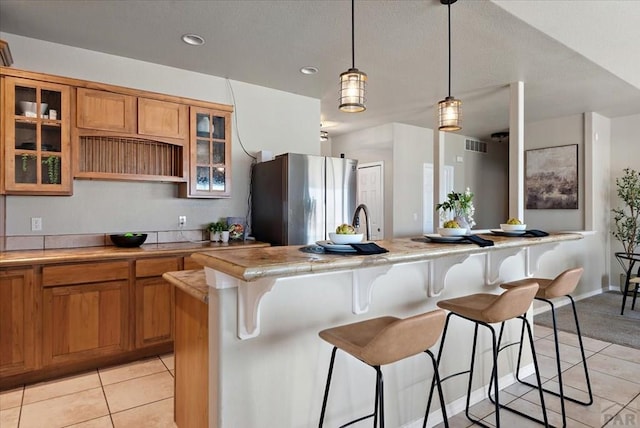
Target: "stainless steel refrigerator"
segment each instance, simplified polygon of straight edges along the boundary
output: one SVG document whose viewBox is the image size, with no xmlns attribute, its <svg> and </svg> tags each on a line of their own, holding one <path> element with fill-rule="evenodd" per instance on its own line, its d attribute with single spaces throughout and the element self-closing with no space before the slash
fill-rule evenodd
<svg viewBox="0 0 640 428">
<path fill-rule="evenodd" d="M 302 245 L 328 239 L 328 233 L 335 231 L 336 227 L 343 223 L 350 223 L 356 207 L 357 167 L 357 160 L 288 153 L 278 156 L 273 160 L 254 164 L 251 184 L 252 234 L 257 240 L 277 245 Z"/>
</svg>

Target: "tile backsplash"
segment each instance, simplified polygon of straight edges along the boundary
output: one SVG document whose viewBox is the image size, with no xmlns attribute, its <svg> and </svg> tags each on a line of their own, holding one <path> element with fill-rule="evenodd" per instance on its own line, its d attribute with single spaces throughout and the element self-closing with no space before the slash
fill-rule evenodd
<svg viewBox="0 0 640 428">
<path fill-rule="evenodd" d="M 8 251 L 25 250 L 38 250 L 68 248 L 75 248 L 105 246 L 111 246 L 113 245 L 109 237 L 110 234 L 74 234 L 70 235 L 31 235 L 7 236 L 3 237 L 4 241 L 4 249 L 0 245 L 0 250 Z M 148 235 L 144 245 L 181 242 L 198 242 L 205 241 L 209 239 L 208 233 L 200 229 L 194 230 L 182 230 L 152 231 L 140 232 Z"/>
</svg>

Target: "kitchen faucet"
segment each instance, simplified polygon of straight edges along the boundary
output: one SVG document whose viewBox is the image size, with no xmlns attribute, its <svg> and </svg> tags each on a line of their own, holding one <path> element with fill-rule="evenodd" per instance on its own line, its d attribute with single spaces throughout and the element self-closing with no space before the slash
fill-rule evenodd
<svg viewBox="0 0 640 428">
<path fill-rule="evenodd" d="M 355 228 L 359 228 L 360 224 L 359 214 L 361 210 L 365 213 L 366 234 L 366 241 L 370 240 L 371 232 L 371 227 L 369 213 L 367 206 L 364 204 L 359 204 L 356 209 L 353 216 L 352 225 Z"/>
</svg>

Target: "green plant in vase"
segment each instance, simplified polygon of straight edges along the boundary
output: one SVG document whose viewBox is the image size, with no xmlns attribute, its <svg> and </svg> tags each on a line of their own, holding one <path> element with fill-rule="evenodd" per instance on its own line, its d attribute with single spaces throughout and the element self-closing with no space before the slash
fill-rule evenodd
<svg viewBox="0 0 640 428">
<path fill-rule="evenodd" d="M 637 249 L 640 245 L 640 172 L 629 168 L 625 168 L 623 176 L 616 178 L 617 197 L 623 202 L 623 206 L 612 209 L 613 217 L 612 234 L 622 245 L 626 258 L 617 258 L 626 273 L 630 267 L 631 259 L 638 257 Z M 620 291 L 624 292 L 622 283 Z"/>
<path fill-rule="evenodd" d="M 436 210 L 440 212 L 440 217 L 443 222 L 449 220 L 455 220 L 461 228 L 467 228 L 469 231 L 476 224 L 473 218 L 475 210 L 473 203 L 474 194 L 473 194 L 468 187 L 464 192 L 456 192 L 452 191 L 447 194 L 447 200 L 436 205 Z"/>
</svg>

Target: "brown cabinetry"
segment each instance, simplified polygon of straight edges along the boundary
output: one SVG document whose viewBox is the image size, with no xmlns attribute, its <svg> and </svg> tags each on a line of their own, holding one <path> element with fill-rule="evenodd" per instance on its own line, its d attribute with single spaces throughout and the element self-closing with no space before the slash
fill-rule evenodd
<svg viewBox="0 0 640 428">
<path fill-rule="evenodd" d="M 137 348 L 165 342 L 172 342 L 174 333 L 174 315 L 173 311 L 175 294 L 174 288 L 161 277 L 164 272 L 179 270 L 179 259 L 174 257 L 163 257 L 150 259 L 141 259 L 136 261 L 136 272 L 135 289 L 136 309 L 135 313 L 136 325 L 136 335 L 135 344 Z"/>
<path fill-rule="evenodd" d="M 184 139 L 188 137 L 188 106 L 173 102 L 164 101 L 145 98 L 138 98 L 138 133 L 144 135 L 169 138 Z"/>
<path fill-rule="evenodd" d="M 7 76 L 2 78 L 2 147 L 4 151 L 3 168 L 4 192 L 10 194 L 35 194 L 70 195 L 72 188 L 71 170 L 70 113 L 70 94 L 71 90 L 69 86 L 29 79 Z"/>
<path fill-rule="evenodd" d="M 220 110 L 191 107 L 190 116 L 189 163 L 189 182 L 181 185 L 180 196 L 195 198 L 226 198 L 231 196 L 231 110 Z"/>
<path fill-rule="evenodd" d="M 135 119 L 136 107 L 136 98 L 132 96 L 105 91 L 82 88 L 77 88 L 77 127 L 87 129 L 119 132 L 128 134 L 135 133 L 136 127 Z"/>
<path fill-rule="evenodd" d="M 122 352 L 128 350 L 129 302 L 129 264 L 126 260 L 113 262 L 75 264 L 71 265 L 47 266 L 43 267 L 43 365 L 75 362 Z"/>
<path fill-rule="evenodd" d="M 0 378 L 29 371 L 36 367 L 36 346 L 37 304 L 39 300 L 36 296 L 32 269 L 17 269 L 13 270 L 0 271 Z"/>
</svg>

